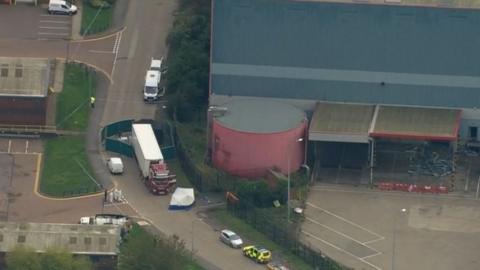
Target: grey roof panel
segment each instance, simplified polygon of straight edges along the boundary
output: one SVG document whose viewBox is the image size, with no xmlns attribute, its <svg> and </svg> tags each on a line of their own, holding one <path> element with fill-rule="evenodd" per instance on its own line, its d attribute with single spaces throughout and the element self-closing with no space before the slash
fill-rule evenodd
<svg viewBox="0 0 480 270">
<path fill-rule="evenodd" d="M 480 75 L 480 67 L 474 59 L 480 57 L 480 52 L 477 48 L 480 44 L 480 12 L 476 10 L 464 10 L 441 8 L 409 7 L 397 6 L 290 1 L 284 0 L 215 0 L 213 22 L 213 62 L 257 65 L 360 70 L 459 75 Z"/>
<path fill-rule="evenodd" d="M 387 5 L 350 4 L 275 0 L 214 0 L 212 43 L 212 93 L 220 95 L 291 98 L 332 101 L 414 105 L 419 106 L 476 107 L 480 104 L 480 93 L 479 89 L 480 67 L 476 62 L 480 57 L 480 11 L 441 8 L 407 7 Z M 381 81 L 387 83 L 381 88 Z"/>
<path fill-rule="evenodd" d="M 295 128 L 306 119 L 304 112 L 290 105 L 269 100 L 247 99 L 240 100 L 236 100 L 224 105 L 226 108 L 226 113 L 215 118 L 222 125 L 231 129 L 244 132 L 267 133 L 283 132 Z"/>
<path fill-rule="evenodd" d="M 465 88 L 430 86 L 428 85 L 410 85 L 392 84 L 388 83 L 382 86 L 380 83 L 371 83 L 340 81 L 304 80 L 255 77 L 213 75 L 212 90 L 216 95 L 237 96 L 264 97 L 273 97 L 297 99 L 306 99 L 324 101 L 366 103 L 395 104 L 422 106 L 457 107 L 479 107 L 480 101 L 480 90 L 477 88 Z"/>
</svg>

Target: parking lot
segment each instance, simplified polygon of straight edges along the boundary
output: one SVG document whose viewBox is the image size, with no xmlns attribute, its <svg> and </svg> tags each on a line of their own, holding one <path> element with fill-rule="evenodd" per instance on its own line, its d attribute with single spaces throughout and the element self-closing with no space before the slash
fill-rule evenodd
<svg viewBox="0 0 480 270">
<path fill-rule="evenodd" d="M 41 5 L 35 7 L 31 5 L 19 4 L 20 5 L 13 6 L 1 5 L 0 12 L 0 25 L 4 26 L 9 25 L 13 27 L 2 27 L 2 31 L 0 31 L 0 38 L 17 39 L 69 39 L 71 32 L 71 16 L 57 15 L 49 15 L 45 7 Z"/>
<path fill-rule="evenodd" d="M 480 201 L 444 195 L 409 194 L 394 192 L 381 192 L 352 187 L 341 187 L 333 185 L 318 185 L 311 188 L 305 213 L 306 219 L 302 227 L 301 237 L 313 247 L 318 248 L 330 257 L 355 269 L 376 270 L 394 269 L 398 270 L 421 269 L 449 270 L 454 269 L 477 269 L 480 262 L 476 246 L 480 240 Z"/>
<path fill-rule="evenodd" d="M 103 205 L 103 194 L 81 198 L 61 200 L 45 198 L 36 192 L 40 179 L 43 143 L 40 139 L 22 139 L 0 138 L 0 220 L 5 221 L 77 223 L 81 216 L 89 216 L 104 212 L 109 213 L 120 213 L 130 215 L 135 215 L 135 213 L 126 203 L 107 204 Z"/>
</svg>

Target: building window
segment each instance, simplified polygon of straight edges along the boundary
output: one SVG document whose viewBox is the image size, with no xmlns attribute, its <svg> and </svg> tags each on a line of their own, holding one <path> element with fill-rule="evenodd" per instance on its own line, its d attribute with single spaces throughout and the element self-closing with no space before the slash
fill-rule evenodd
<svg viewBox="0 0 480 270">
<path fill-rule="evenodd" d="M 77 238 L 75 237 L 70 237 L 69 239 L 69 243 L 72 244 L 76 244 L 77 242 Z"/>
<path fill-rule="evenodd" d="M 19 235 L 17 239 L 17 242 L 20 243 L 25 243 L 26 241 L 26 236 L 24 235 Z"/>
<path fill-rule="evenodd" d="M 99 244 L 102 245 L 106 245 L 106 241 L 107 243 L 106 238 L 102 237 L 100 238 L 99 239 Z"/>
<path fill-rule="evenodd" d="M 8 77 L 8 65 L 6 64 L 2 64 L 0 67 L 0 76 L 3 77 Z"/>
<path fill-rule="evenodd" d="M 84 244 L 86 245 L 90 245 L 91 243 L 91 238 L 90 237 L 86 237 L 85 239 L 84 237 Z"/>
<path fill-rule="evenodd" d="M 472 140 L 477 140 L 478 136 L 478 127 L 470 126 L 469 129 L 469 139 Z"/>
<path fill-rule="evenodd" d="M 23 68 L 22 65 L 16 65 L 15 70 L 15 77 L 18 78 L 22 77 L 23 72 Z"/>
</svg>

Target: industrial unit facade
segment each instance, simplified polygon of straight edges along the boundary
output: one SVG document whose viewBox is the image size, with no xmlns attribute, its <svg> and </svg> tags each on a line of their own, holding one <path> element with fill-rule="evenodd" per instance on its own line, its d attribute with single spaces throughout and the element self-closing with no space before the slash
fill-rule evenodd
<svg viewBox="0 0 480 270">
<path fill-rule="evenodd" d="M 318 1 L 270 0 L 213 0 L 211 75 L 210 82 L 210 106 L 223 107 L 234 99 L 272 99 L 298 107 L 306 112 L 310 119 L 308 138 L 319 146 L 326 143 L 322 149 L 332 148 L 335 143 L 352 143 L 352 147 L 365 152 L 366 160 L 360 162 L 373 163 L 375 141 L 440 142 L 450 146 L 450 153 L 455 152 L 458 140 L 476 142 L 479 136 L 480 112 L 477 108 L 480 103 L 480 66 L 475 61 L 480 54 L 480 10 L 411 6 L 392 4 L 329 3 Z M 321 154 L 316 154 L 317 159 L 321 159 Z"/>
<path fill-rule="evenodd" d="M 41 126 L 45 125 L 48 102 L 48 87 L 50 83 L 50 75 L 51 63 L 49 59 L 17 58 L 0 57 L 0 125 L 34 125 Z"/>
</svg>

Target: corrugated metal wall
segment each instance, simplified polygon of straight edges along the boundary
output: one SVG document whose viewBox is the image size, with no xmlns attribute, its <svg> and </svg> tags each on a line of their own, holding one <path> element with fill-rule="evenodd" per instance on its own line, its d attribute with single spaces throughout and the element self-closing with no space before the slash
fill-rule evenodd
<svg viewBox="0 0 480 270">
<path fill-rule="evenodd" d="M 285 175 L 288 171 L 288 160 L 290 157 L 290 171 L 297 171 L 304 160 L 305 148 L 304 142 L 297 142 L 297 138 L 305 138 L 305 132 L 307 125 L 307 121 L 302 122 L 296 127 L 285 132 L 273 133 L 249 133 L 230 129 L 223 126 L 217 121 L 213 121 L 213 144 L 212 148 L 213 162 L 216 167 L 234 175 L 245 177 L 259 177 L 264 176 L 267 170 L 275 167 L 280 169 Z"/>
</svg>

